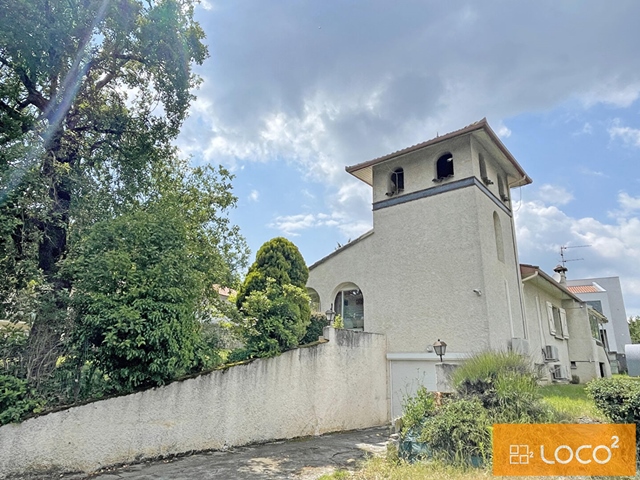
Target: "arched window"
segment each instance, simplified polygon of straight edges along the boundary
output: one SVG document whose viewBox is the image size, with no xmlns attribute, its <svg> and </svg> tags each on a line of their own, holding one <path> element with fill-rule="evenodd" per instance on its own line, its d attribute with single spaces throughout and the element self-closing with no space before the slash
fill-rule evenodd
<svg viewBox="0 0 640 480">
<path fill-rule="evenodd" d="M 504 251 L 503 234 L 500 219 L 497 213 L 494 210 L 493 214 L 494 232 L 496 244 L 497 254 L 498 260 L 504 263 Z"/>
<path fill-rule="evenodd" d="M 307 293 L 310 299 L 310 307 L 312 312 L 319 312 L 321 308 L 320 297 L 318 293 L 315 289 L 311 288 L 307 288 Z"/>
<path fill-rule="evenodd" d="M 389 175 L 389 183 L 388 187 L 387 196 L 392 196 L 397 194 L 403 191 L 404 187 L 404 172 L 402 168 L 397 168 Z"/>
<path fill-rule="evenodd" d="M 500 199 L 504 202 L 508 202 L 509 198 L 506 190 L 503 178 L 500 176 L 498 176 L 498 183 L 499 193 Z"/>
<path fill-rule="evenodd" d="M 480 173 L 481 179 L 485 185 L 490 185 L 494 183 L 488 178 L 486 167 L 486 163 L 482 154 L 478 154 Z"/>
<path fill-rule="evenodd" d="M 436 169 L 437 173 L 436 180 L 440 181 L 446 178 L 454 175 L 453 158 L 452 153 L 446 153 L 437 160 L 436 165 Z"/>
<path fill-rule="evenodd" d="M 334 309 L 336 313 L 341 315 L 343 319 L 345 328 L 355 330 L 364 330 L 364 299 L 361 290 L 354 284 L 343 284 L 341 289 L 337 292 L 334 302 Z"/>
<path fill-rule="evenodd" d="M 397 168 L 392 172 L 391 177 L 391 182 L 392 190 L 396 192 L 396 193 L 402 191 L 404 188 L 404 172 L 402 168 Z"/>
</svg>

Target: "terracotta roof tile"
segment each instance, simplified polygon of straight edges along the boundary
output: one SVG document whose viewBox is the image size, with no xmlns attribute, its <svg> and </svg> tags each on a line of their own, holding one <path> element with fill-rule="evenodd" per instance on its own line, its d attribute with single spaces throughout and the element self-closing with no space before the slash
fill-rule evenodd
<svg viewBox="0 0 640 480">
<path fill-rule="evenodd" d="M 571 292 L 575 294 L 584 293 L 598 293 L 601 291 L 592 285 L 580 285 L 578 286 L 569 286 L 567 287 Z"/>
</svg>

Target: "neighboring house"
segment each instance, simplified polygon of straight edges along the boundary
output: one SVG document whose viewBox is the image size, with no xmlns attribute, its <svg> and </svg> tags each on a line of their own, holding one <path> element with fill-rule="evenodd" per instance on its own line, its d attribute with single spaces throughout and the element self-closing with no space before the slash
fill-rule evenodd
<svg viewBox="0 0 640 480">
<path fill-rule="evenodd" d="M 576 380 L 583 383 L 595 378 L 611 376 L 611 371 L 606 353 L 600 338 L 600 332 L 603 323 L 608 322 L 605 317 L 571 292 L 563 281 L 558 282 L 536 266 L 520 265 L 523 285 L 525 312 L 527 320 L 527 340 L 528 352 L 537 367 L 542 379 L 546 381 L 561 380 Z M 557 267 L 556 271 L 564 278 L 564 267 Z"/>
<path fill-rule="evenodd" d="M 445 362 L 455 363 L 480 350 L 516 348 L 527 349 L 531 322 L 525 315 L 525 302 L 517 251 L 509 188 L 528 185 L 532 181 L 484 119 L 462 129 L 376 159 L 346 168 L 348 172 L 372 187 L 373 207 L 373 229 L 311 265 L 307 288 L 321 311 L 332 309 L 342 315 L 346 328 L 386 334 L 392 418 L 400 413 L 403 397 L 414 392 L 419 382 L 434 390 L 436 357 L 431 346 L 439 338 L 448 344 Z M 588 334 L 585 351 L 593 349 L 587 321 L 579 335 Z M 562 289 L 556 295 L 559 307 L 567 293 Z M 570 367 L 571 357 L 568 352 L 562 365 Z"/>
<path fill-rule="evenodd" d="M 603 342 L 608 351 L 613 373 L 620 371 L 626 371 L 625 345 L 632 343 L 629 330 L 619 277 L 607 277 L 603 278 L 595 278 L 567 280 L 568 289 L 586 303 L 610 320 L 604 327 L 601 333 Z"/>
</svg>

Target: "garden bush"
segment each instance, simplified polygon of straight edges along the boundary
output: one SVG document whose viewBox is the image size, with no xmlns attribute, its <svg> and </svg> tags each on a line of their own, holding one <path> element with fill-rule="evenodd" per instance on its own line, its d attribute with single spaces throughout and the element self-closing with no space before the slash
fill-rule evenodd
<svg viewBox="0 0 640 480">
<path fill-rule="evenodd" d="M 588 394 L 594 401 L 597 408 L 615 423 L 632 424 L 636 424 L 636 438 L 637 448 L 640 453 L 640 381 L 629 377 L 618 376 L 618 377 L 596 379 L 588 383 L 586 390 Z"/>
<path fill-rule="evenodd" d="M 321 312 L 315 312 L 311 314 L 310 323 L 304 336 L 301 340 L 299 344 L 306 344 L 318 341 L 318 338 L 323 335 L 323 330 L 325 326 L 329 326 L 329 322 L 325 314 Z"/>
<path fill-rule="evenodd" d="M 0 426 L 9 423 L 22 421 L 24 417 L 32 413 L 37 413 L 41 407 L 41 403 L 33 398 L 26 380 L 9 375 L 0 375 Z"/>
<path fill-rule="evenodd" d="M 465 398 L 475 398 L 481 401 L 494 423 L 520 423 L 549 422 L 553 417 L 553 411 L 542 402 L 542 398 L 538 391 L 537 377 L 528 358 L 514 352 L 494 351 L 489 351 L 480 353 L 468 359 L 452 373 L 452 382 L 458 395 Z"/>
<path fill-rule="evenodd" d="M 462 466 L 486 464 L 491 457 L 492 438 L 491 433 L 492 422 L 486 410 L 478 399 L 457 398 L 444 402 L 435 415 L 428 416 L 419 439 L 427 444 L 434 458 L 443 460 L 449 463 Z"/>
</svg>

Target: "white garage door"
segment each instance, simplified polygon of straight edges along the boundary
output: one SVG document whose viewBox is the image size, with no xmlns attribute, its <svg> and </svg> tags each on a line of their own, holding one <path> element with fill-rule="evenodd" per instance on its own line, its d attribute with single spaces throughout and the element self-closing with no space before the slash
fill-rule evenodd
<svg viewBox="0 0 640 480">
<path fill-rule="evenodd" d="M 392 395 L 391 416 L 392 420 L 402 415 L 402 406 L 406 398 L 414 395 L 420 385 L 424 385 L 430 391 L 435 391 L 436 387 L 435 368 L 436 361 L 422 360 L 390 360 L 391 393 Z"/>
</svg>

